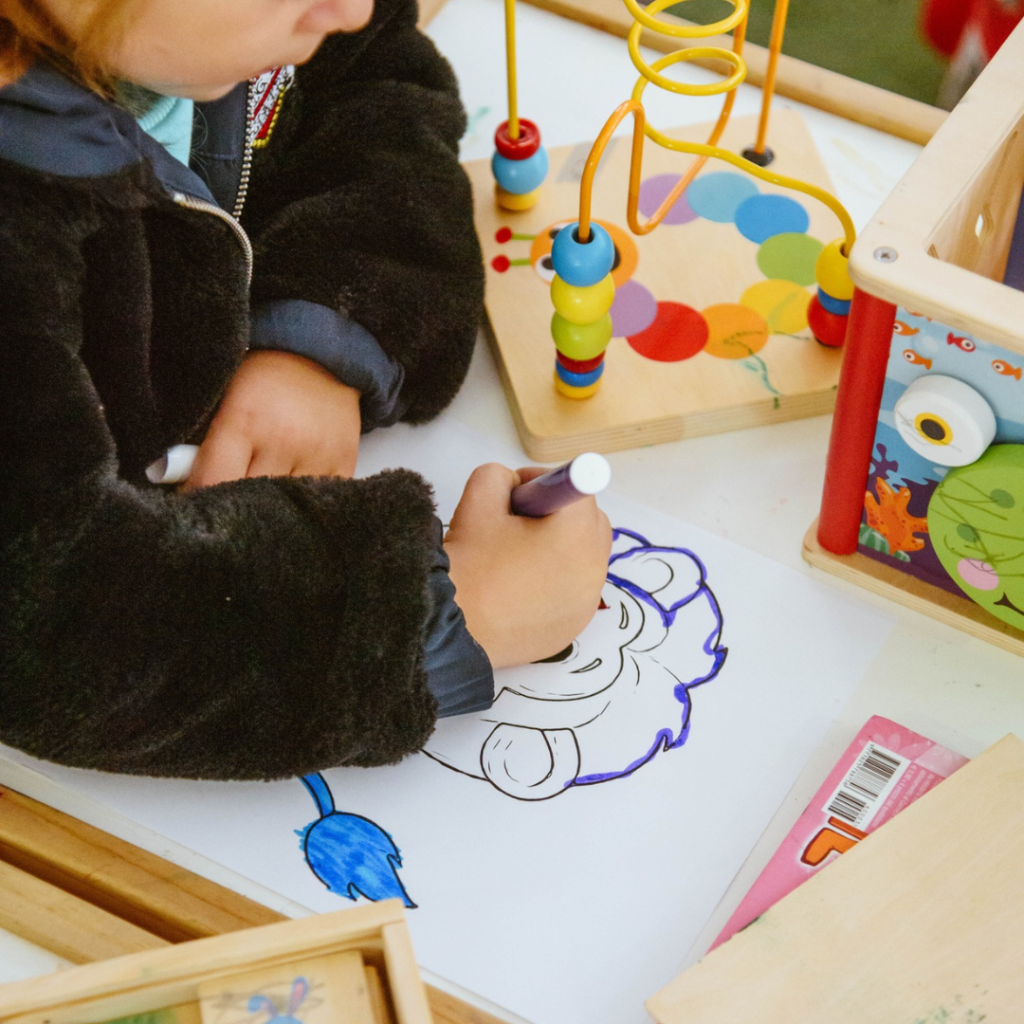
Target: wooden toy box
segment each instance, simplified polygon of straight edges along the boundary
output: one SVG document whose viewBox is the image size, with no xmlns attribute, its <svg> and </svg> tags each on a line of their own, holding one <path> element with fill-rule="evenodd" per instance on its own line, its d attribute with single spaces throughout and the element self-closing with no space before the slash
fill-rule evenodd
<svg viewBox="0 0 1024 1024">
<path fill-rule="evenodd" d="M 1024 28 L 1016 30 L 857 239 L 849 269 L 856 286 L 835 413 L 820 518 L 805 538 L 804 555 L 810 562 L 1019 653 L 1024 653 L 1024 289 L 1024 218 L 1021 207 L 1024 160 Z M 984 445 L 983 417 L 957 401 L 929 411 L 915 399 L 935 385 L 935 377 L 952 378 L 979 394 L 994 416 L 994 437 Z M 996 447 L 1008 458 L 993 463 Z"/>
</svg>

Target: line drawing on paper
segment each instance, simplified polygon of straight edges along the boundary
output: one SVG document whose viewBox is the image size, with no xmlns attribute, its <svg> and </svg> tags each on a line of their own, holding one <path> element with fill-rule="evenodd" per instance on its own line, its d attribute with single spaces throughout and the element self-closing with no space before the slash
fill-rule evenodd
<svg viewBox="0 0 1024 1024">
<path fill-rule="evenodd" d="M 724 618 L 700 558 L 687 548 L 655 545 L 635 531 L 616 528 L 600 609 L 589 627 L 564 650 L 546 661 L 503 671 L 502 688 L 492 708 L 480 713 L 441 720 L 423 751 L 434 760 L 462 774 L 487 781 L 506 796 L 528 801 L 550 799 L 576 786 L 597 784 L 630 775 L 659 753 L 683 747 L 690 732 L 691 690 L 717 677 L 728 653 L 721 643 Z"/>
<path fill-rule="evenodd" d="M 691 690 L 717 677 L 729 651 L 721 642 L 725 620 L 701 559 L 687 548 L 655 545 L 634 530 L 614 529 L 613 545 L 599 610 L 586 630 L 564 650 L 542 661 L 501 672 L 501 690 L 489 710 L 440 720 L 422 752 L 436 762 L 463 775 L 488 782 L 503 795 L 526 802 L 551 799 L 574 787 L 595 785 L 631 775 L 660 753 L 683 747 L 691 733 Z M 416 907 L 397 872 L 404 862 L 392 835 L 368 818 L 338 811 L 324 775 L 316 773 L 301 778 L 316 805 L 320 818 L 298 831 L 309 867 L 330 891 L 354 901 L 361 897 L 374 901 L 397 896 L 410 908 Z"/>
</svg>

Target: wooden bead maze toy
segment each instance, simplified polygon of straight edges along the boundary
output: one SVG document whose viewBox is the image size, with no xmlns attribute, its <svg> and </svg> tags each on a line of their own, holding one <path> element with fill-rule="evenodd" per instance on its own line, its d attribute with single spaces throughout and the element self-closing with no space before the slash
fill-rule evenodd
<svg viewBox="0 0 1024 1024">
<path fill-rule="evenodd" d="M 805 538 L 804 557 L 818 566 L 1024 655 L 1024 226 L 1024 26 L 1018 28 L 934 137 L 858 239 L 849 263 L 855 290 L 833 427 L 820 518 Z"/>
<path fill-rule="evenodd" d="M 634 0 L 623 0 L 634 21 L 627 43 L 639 76 L 631 98 L 615 109 L 588 153 L 566 146 L 545 155 L 534 124 L 518 118 L 515 99 L 513 0 L 505 0 L 510 114 L 496 132 L 497 152 L 491 162 L 470 164 L 478 225 L 488 261 L 487 304 L 506 388 L 525 449 L 534 459 L 557 460 L 590 449 L 604 451 L 828 412 L 832 407 L 853 287 L 845 267 L 855 234 L 849 214 L 829 192 L 828 176 L 799 116 L 787 110 L 774 120 L 774 151 L 765 143 L 774 76 L 785 24 L 786 0 L 777 3 L 760 118 L 731 119 L 735 90 L 747 73 L 742 54 L 749 0 L 730 0 L 734 11 L 720 22 L 704 26 L 658 18 L 673 0 L 656 0 L 644 9 Z M 663 133 L 648 121 L 641 97 L 649 82 L 680 95 L 724 95 L 721 115 L 712 127 Z M 732 31 L 732 48 L 687 45 L 648 64 L 639 49 L 640 31 L 645 28 L 689 41 Z M 701 59 L 726 64 L 724 80 L 695 86 L 664 74 L 674 64 Z M 612 133 L 627 116 L 633 116 L 632 145 L 627 149 Z M 831 233 L 829 210 L 840 222 L 844 236 L 827 245 L 820 241 Z M 625 227 L 619 224 L 623 181 L 628 182 Z M 677 153 L 695 158 L 680 176 Z M 705 170 L 710 158 L 727 163 L 729 170 Z M 496 178 L 497 207 L 490 197 L 489 172 Z M 806 205 L 789 194 L 796 192 L 819 201 Z M 645 153 L 645 138 L 657 144 Z"/>
</svg>

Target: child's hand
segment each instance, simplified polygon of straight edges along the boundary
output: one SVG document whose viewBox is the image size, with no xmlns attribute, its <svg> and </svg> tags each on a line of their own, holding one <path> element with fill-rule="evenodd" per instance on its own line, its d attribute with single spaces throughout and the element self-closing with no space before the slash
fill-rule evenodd
<svg viewBox="0 0 1024 1024">
<path fill-rule="evenodd" d="M 361 426 L 358 391 L 339 382 L 329 371 L 309 360 L 290 353 L 266 350 L 247 355 L 227 390 L 199 452 L 187 486 L 191 489 L 243 477 L 271 476 L 328 475 L 351 477 L 355 469 Z"/>
<path fill-rule="evenodd" d="M 456 601 L 465 616 L 469 631 L 486 652 L 494 668 L 528 663 L 549 657 L 563 649 L 585 628 L 597 610 L 606 575 L 611 545 L 611 524 L 592 498 L 582 499 L 546 517 L 537 519 L 512 515 L 509 505 L 511 488 L 546 471 L 534 468 L 515 472 L 497 464 L 488 464 L 473 471 L 444 540 L 451 564 L 450 575 L 456 589 Z"/>
</svg>

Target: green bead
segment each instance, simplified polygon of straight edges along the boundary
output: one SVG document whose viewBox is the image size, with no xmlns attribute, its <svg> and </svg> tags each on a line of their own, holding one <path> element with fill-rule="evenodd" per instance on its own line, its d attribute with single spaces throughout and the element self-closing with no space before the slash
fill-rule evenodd
<svg viewBox="0 0 1024 1024">
<path fill-rule="evenodd" d="M 551 332 L 557 350 L 569 359 L 581 361 L 595 358 L 605 350 L 612 336 L 612 323 L 610 314 L 606 313 L 596 321 L 584 324 L 573 323 L 556 312 L 552 315 Z"/>
</svg>

